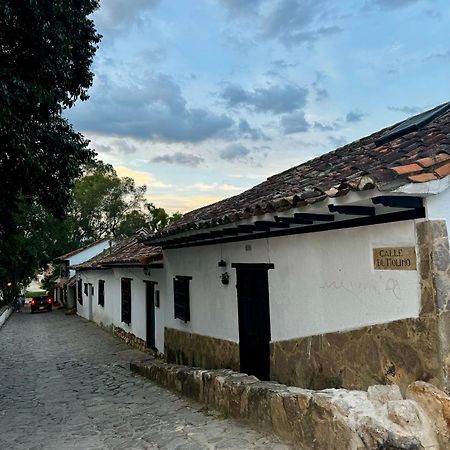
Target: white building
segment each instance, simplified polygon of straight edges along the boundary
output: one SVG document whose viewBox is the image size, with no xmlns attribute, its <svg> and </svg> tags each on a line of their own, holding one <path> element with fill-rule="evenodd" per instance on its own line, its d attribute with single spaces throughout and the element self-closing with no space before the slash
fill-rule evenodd
<svg viewBox="0 0 450 450">
<path fill-rule="evenodd" d="M 164 268 L 150 280 L 158 282 L 161 306 L 157 317 L 157 348 L 164 348 L 168 361 L 211 368 L 226 367 L 289 384 L 313 388 L 333 387 L 364 388 L 375 383 L 396 383 L 403 387 L 420 378 L 448 390 L 450 326 L 450 256 L 448 242 L 448 229 L 450 221 L 450 102 L 276 175 L 246 192 L 186 214 L 181 221 L 146 239 L 148 244 L 163 247 Z M 129 277 L 143 289 L 144 274 L 129 273 Z M 110 268 L 111 281 L 123 277 L 123 273 Z M 137 336 L 143 336 L 142 328 L 136 328 Z M 142 307 L 135 313 L 144 315 Z"/>
<path fill-rule="evenodd" d="M 115 333 L 138 347 L 147 347 L 163 352 L 164 318 L 164 306 L 160 306 L 159 295 L 162 285 L 161 273 L 163 265 L 161 249 L 144 245 L 140 240 L 143 230 L 132 237 L 123 240 L 87 262 L 75 266 L 77 274 L 77 312 L 80 316 L 93 321 L 106 328 L 112 328 Z"/>
<path fill-rule="evenodd" d="M 69 268 L 71 267 L 89 260 L 111 246 L 113 242 L 108 238 L 104 238 L 91 243 L 72 251 L 58 257 L 54 261 L 55 263 L 60 264 L 60 272 L 56 281 L 57 283 L 54 295 L 55 301 L 58 301 L 64 304 L 69 308 L 75 307 L 75 270 Z"/>
</svg>

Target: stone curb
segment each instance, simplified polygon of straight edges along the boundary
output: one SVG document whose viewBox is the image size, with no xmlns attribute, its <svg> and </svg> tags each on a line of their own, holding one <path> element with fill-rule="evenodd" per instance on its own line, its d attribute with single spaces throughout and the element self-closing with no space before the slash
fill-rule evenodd
<svg viewBox="0 0 450 450">
<path fill-rule="evenodd" d="M 13 305 L 10 304 L 5 306 L 0 309 L 0 328 L 3 326 L 11 315 L 14 309 Z"/>
<path fill-rule="evenodd" d="M 437 450 L 450 448 L 434 426 L 435 417 L 430 418 L 419 402 L 410 399 L 404 400 L 397 385 L 371 387 L 368 391 L 350 391 L 343 389 L 330 389 L 315 391 L 283 385 L 275 382 L 262 382 L 255 377 L 225 369 L 217 370 L 208 370 L 166 363 L 155 359 L 130 362 L 130 370 L 163 386 L 220 412 L 227 416 L 244 421 L 291 441 L 300 449 L 354 450 L 369 449 Z M 434 393 L 437 388 L 425 382 L 421 382 L 421 392 L 432 388 Z"/>
</svg>

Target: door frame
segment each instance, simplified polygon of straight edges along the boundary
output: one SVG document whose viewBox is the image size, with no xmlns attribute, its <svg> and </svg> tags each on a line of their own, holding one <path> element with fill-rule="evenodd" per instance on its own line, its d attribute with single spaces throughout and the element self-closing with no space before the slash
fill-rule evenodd
<svg viewBox="0 0 450 450">
<path fill-rule="evenodd" d="M 262 371 L 264 375 L 260 375 L 262 380 L 270 380 L 270 353 L 271 331 L 270 308 L 270 295 L 268 270 L 274 269 L 274 263 L 232 263 L 231 267 L 236 269 L 236 295 L 238 311 L 239 348 L 240 354 L 240 360 L 241 372 L 243 368 L 242 360 L 247 356 L 244 352 L 248 351 L 244 348 L 249 344 L 245 341 L 246 335 L 242 333 L 245 318 L 241 316 L 242 306 L 242 301 L 239 297 L 238 280 L 238 271 L 242 270 L 241 274 L 244 275 L 242 272 L 249 271 L 257 271 L 262 273 L 267 283 L 266 287 L 267 291 L 265 297 L 261 302 L 261 312 L 266 315 L 266 317 L 268 328 L 265 333 L 261 333 L 261 337 L 267 347 L 261 349 L 264 355 L 265 361 L 260 367 L 254 366 L 254 371 L 258 372 Z M 244 368 L 250 375 L 254 374 L 251 367 Z M 247 361 L 251 365 L 251 363 Z"/>
<path fill-rule="evenodd" d="M 156 351 L 156 328 L 155 305 L 155 287 L 158 283 L 154 281 L 148 280 L 144 280 L 145 288 L 145 301 L 146 333 L 146 347 Z M 151 287 L 152 296 L 149 297 L 150 287 Z"/>
</svg>

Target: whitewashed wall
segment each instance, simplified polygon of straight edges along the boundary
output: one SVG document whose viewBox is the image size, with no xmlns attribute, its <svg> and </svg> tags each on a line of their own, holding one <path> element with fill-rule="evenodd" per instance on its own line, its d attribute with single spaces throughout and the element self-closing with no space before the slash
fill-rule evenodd
<svg viewBox="0 0 450 450">
<path fill-rule="evenodd" d="M 110 240 L 104 240 L 93 246 L 81 251 L 78 253 L 68 258 L 69 262 L 69 266 L 72 266 L 80 264 L 89 260 L 100 253 L 106 249 L 110 246 Z M 69 275 L 71 277 L 75 275 L 75 270 L 71 269 Z"/>
<path fill-rule="evenodd" d="M 146 340 L 146 293 L 144 280 L 158 282 L 154 290 L 162 290 L 164 280 L 161 276 L 163 269 L 151 269 L 150 275 L 144 275 L 143 268 L 116 268 L 109 270 L 98 270 L 82 271 L 78 273 L 82 280 L 84 290 L 84 283 L 90 283 L 94 285 L 94 295 L 92 301 L 93 321 L 104 326 L 114 325 L 132 333 L 141 339 Z M 131 303 L 131 325 L 121 322 L 121 278 L 131 278 Z M 162 300 L 163 295 L 161 295 L 161 308 L 155 308 L 155 343 L 158 350 L 163 353 L 164 347 L 164 309 L 168 306 Z M 83 305 L 77 304 L 77 313 L 88 320 L 89 313 L 88 296 L 83 293 Z M 98 304 L 98 280 L 105 280 L 104 308 Z"/>
<path fill-rule="evenodd" d="M 362 326 L 418 316 L 420 304 L 419 280 L 417 271 L 373 271 L 372 248 L 387 246 L 416 246 L 414 221 L 402 222 L 292 236 L 164 251 L 164 274 L 167 288 L 164 313 L 167 326 L 179 329 L 239 342 L 236 288 L 236 273 L 230 263 L 274 263 L 275 269 L 269 271 L 269 287 L 271 322 L 271 333 L 273 341 L 357 328 Z M 187 323 L 173 317 L 173 277 L 178 275 L 193 276 L 190 283 L 191 321 Z M 218 262 L 222 257 L 228 264 L 226 270 L 230 275 L 230 283 L 226 286 L 222 285 L 219 278 L 224 269 L 218 267 Z M 251 250 L 245 250 L 251 244 Z"/>
<path fill-rule="evenodd" d="M 431 195 L 426 198 L 426 204 L 427 214 L 429 219 L 442 220 L 446 220 L 447 224 L 448 231 L 450 227 L 450 186 L 445 191 L 437 195 Z"/>
</svg>

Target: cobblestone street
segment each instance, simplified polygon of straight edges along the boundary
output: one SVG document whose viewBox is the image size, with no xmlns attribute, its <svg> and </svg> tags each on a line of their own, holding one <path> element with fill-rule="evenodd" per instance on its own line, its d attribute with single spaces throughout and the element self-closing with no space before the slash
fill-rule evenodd
<svg viewBox="0 0 450 450">
<path fill-rule="evenodd" d="M 0 331 L 1 358 L 0 365 L 0 449 L 58 449 L 181 449 L 264 449 L 285 450 L 290 448 L 275 438 L 239 424 L 201 411 L 201 406 L 189 402 L 130 372 L 129 363 L 130 359 L 146 358 L 145 354 L 131 349 L 116 338 L 85 320 L 72 316 L 66 316 L 60 311 L 39 314 L 15 313 Z"/>
</svg>

